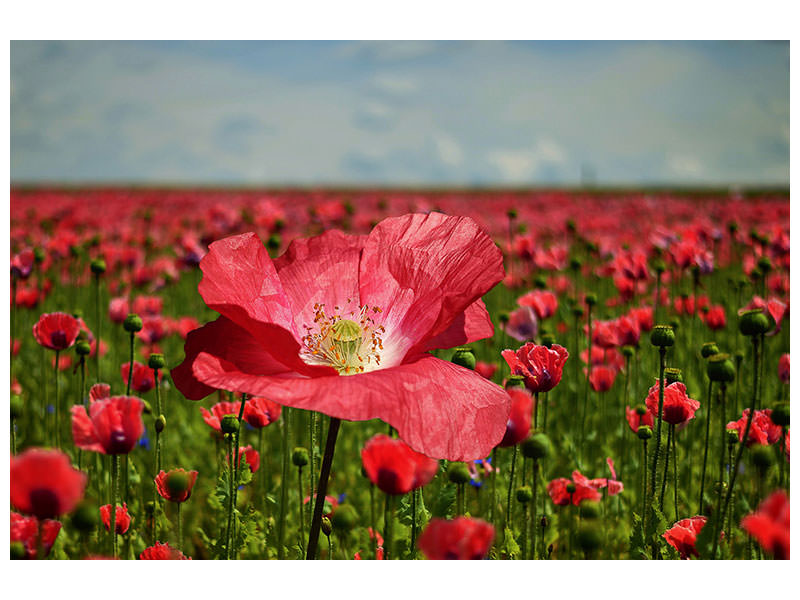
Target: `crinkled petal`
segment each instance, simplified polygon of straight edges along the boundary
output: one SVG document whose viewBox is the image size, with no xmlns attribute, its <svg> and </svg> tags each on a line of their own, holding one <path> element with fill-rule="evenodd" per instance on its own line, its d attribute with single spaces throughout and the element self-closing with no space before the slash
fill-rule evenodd
<svg viewBox="0 0 800 600">
<path fill-rule="evenodd" d="M 196 379 L 211 387 L 245 392 L 269 398 L 284 405 L 319 411 L 334 417 L 349 420 L 382 419 L 397 429 L 400 437 L 413 449 L 431 457 L 452 460 L 469 460 L 485 457 L 503 437 L 510 409 L 510 398 L 504 390 L 472 371 L 428 355 L 422 355 L 407 363 L 392 368 L 349 376 L 290 379 L 246 373 L 230 362 L 202 352 L 192 364 Z"/>
<path fill-rule="evenodd" d="M 444 348 L 450 348 L 490 337 L 494 334 L 494 327 L 482 299 L 479 299 L 467 307 L 464 312 L 458 315 L 447 329 L 441 333 L 427 340 L 423 346 L 422 351 Z"/>
</svg>

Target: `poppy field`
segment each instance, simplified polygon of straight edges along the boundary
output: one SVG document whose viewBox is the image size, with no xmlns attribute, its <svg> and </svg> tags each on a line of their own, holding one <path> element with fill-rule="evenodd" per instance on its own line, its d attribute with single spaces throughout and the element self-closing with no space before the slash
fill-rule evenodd
<svg viewBox="0 0 800 600">
<path fill-rule="evenodd" d="M 516 560 L 625 559 L 789 559 L 789 537 L 789 198 L 778 192 L 356 190 L 74 189 L 18 188 L 11 191 L 10 424 L 11 558 L 29 559 L 326 559 L 345 560 L 477 559 Z"/>
</svg>

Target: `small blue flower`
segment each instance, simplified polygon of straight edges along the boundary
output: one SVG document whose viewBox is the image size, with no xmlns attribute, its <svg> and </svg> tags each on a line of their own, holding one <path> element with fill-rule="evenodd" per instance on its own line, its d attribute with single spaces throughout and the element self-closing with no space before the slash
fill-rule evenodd
<svg viewBox="0 0 800 600">
<path fill-rule="evenodd" d="M 150 441 L 146 428 L 144 432 L 144 433 L 140 439 L 139 438 L 138 446 L 144 448 L 148 450 L 151 448 Z"/>
<path fill-rule="evenodd" d="M 48 414 L 52 414 L 55 412 L 55 408 L 54 405 L 50 404 L 48 404 L 46 409 Z"/>
<path fill-rule="evenodd" d="M 338 497 L 338 503 L 340 503 L 340 504 L 344 502 L 346 497 L 346 493 L 341 493 Z"/>
</svg>

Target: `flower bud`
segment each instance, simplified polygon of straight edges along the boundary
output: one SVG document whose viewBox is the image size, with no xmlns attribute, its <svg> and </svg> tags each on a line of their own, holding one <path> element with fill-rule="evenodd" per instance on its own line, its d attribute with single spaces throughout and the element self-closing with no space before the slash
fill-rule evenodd
<svg viewBox="0 0 800 600">
<path fill-rule="evenodd" d="M 307 449 L 303 447 L 296 447 L 292 453 L 292 462 L 294 466 L 301 467 L 306 466 L 309 462 L 309 454 Z"/>
<path fill-rule="evenodd" d="M 511 375 L 507 380 L 505 384 L 505 388 L 508 389 L 517 388 L 524 389 L 525 386 L 523 377 L 518 375 Z"/>
<path fill-rule="evenodd" d="M 104 274 L 106 270 L 106 264 L 103 258 L 98 258 L 91 261 L 90 268 L 92 273 L 97 276 Z"/>
<path fill-rule="evenodd" d="M 757 336 L 766 333 L 770 327 L 770 323 L 766 316 L 761 310 L 756 309 L 745 312 L 741 315 L 739 321 L 739 329 L 742 334 L 748 336 Z"/>
<path fill-rule="evenodd" d="M 145 516 L 150 517 L 154 514 L 155 510 L 155 502 L 151 500 L 151 501 L 146 502 L 144 505 Z"/>
<path fill-rule="evenodd" d="M 675 334 L 672 327 L 664 325 L 655 325 L 652 330 L 650 337 L 651 345 L 659 347 L 666 347 L 673 346 L 675 342 Z"/>
<path fill-rule="evenodd" d="M 154 353 L 149 355 L 148 362 L 148 367 L 152 369 L 163 369 L 165 366 L 165 359 L 163 354 L 158 353 Z"/>
<path fill-rule="evenodd" d="M 717 481 L 714 485 L 714 491 L 716 495 L 724 494 L 727 490 L 727 482 L 723 481 Z"/>
<path fill-rule="evenodd" d="M 577 318 L 581 318 L 584 314 L 584 310 L 582 306 L 578 304 L 576 304 L 572 309 L 572 314 Z"/>
<path fill-rule="evenodd" d="M 12 394 L 10 400 L 10 415 L 12 419 L 20 418 L 23 414 L 24 404 L 21 397 L 16 394 Z"/>
<path fill-rule="evenodd" d="M 593 293 L 587 293 L 585 297 L 585 303 L 590 307 L 596 305 L 597 301 L 597 296 Z"/>
<path fill-rule="evenodd" d="M 784 427 L 788 427 L 790 423 L 790 406 L 788 402 L 780 402 L 774 406 L 770 416 L 774 424 Z"/>
<path fill-rule="evenodd" d="M 597 525 L 593 523 L 583 523 L 577 532 L 578 544 L 583 551 L 585 553 L 589 554 L 599 548 L 602 543 L 603 539 L 602 533 Z"/>
<path fill-rule="evenodd" d="M 165 415 L 161 414 L 156 418 L 155 423 L 155 431 L 160 434 L 164 431 L 166 424 L 166 420 Z"/>
<path fill-rule="evenodd" d="M 728 354 L 719 353 L 712 356 L 708 359 L 706 371 L 710 381 L 729 383 L 735 380 L 736 373 L 736 369 Z"/>
<path fill-rule="evenodd" d="M 99 515 L 98 508 L 88 501 L 82 501 L 73 512 L 70 518 L 71 525 L 77 530 L 84 533 L 92 532 L 99 525 Z"/>
<path fill-rule="evenodd" d="M 548 458 L 552 453 L 552 445 L 547 435 L 543 433 L 536 433 L 522 442 L 521 447 L 523 456 L 527 458 L 542 459 Z"/>
<path fill-rule="evenodd" d="M 544 529 L 548 526 L 548 522 L 547 517 L 543 515 L 540 520 L 540 524 L 539 522 L 541 528 Z"/>
<path fill-rule="evenodd" d="M 532 490 L 530 486 L 521 486 L 516 489 L 516 497 L 517 501 L 523 504 L 526 504 L 532 500 L 533 495 Z"/>
<path fill-rule="evenodd" d="M 332 523 L 337 529 L 337 531 L 349 532 L 351 530 L 358 524 L 358 515 L 354 507 L 350 504 L 344 504 L 338 506 L 336 510 L 331 517 Z"/>
<path fill-rule="evenodd" d="M 544 276 L 540 275 L 537 275 L 534 279 L 533 284 L 535 288 L 540 289 L 546 289 L 547 287 L 547 280 Z"/>
<path fill-rule="evenodd" d="M 332 529 L 332 525 L 330 520 L 327 516 L 323 516 L 321 520 L 321 530 L 323 534 L 327 537 L 331 536 Z"/>
<path fill-rule="evenodd" d="M 720 352 L 718 347 L 715 342 L 707 342 L 702 345 L 701 352 L 701 356 L 704 358 L 708 358 Z"/>
<path fill-rule="evenodd" d="M 34 262 L 38 264 L 42 263 L 44 261 L 45 255 L 44 249 L 40 247 L 36 247 L 35 249 L 34 247 Z"/>
<path fill-rule="evenodd" d="M 514 219 L 518 216 L 518 212 L 515 208 L 512 208 L 508 209 L 506 214 L 509 219 Z"/>
<path fill-rule="evenodd" d="M 143 326 L 142 319 L 138 315 L 131 313 L 125 319 L 123 323 L 124 330 L 130 333 L 135 333 L 141 330 Z"/>
<path fill-rule="evenodd" d="M 726 429 L 727 440 L 728 445 L 736 445 L 739 441 L 739 432 L 735 429 Z"/>
<path fill-rule="evenodd" d="M 567 484 L 565 490 L 566 488 L 567 493 L 572 494 L 576 491 L 576 485 L 571 482 Z"/>
<path fill-rule="evenodd" d="M 629 358 L 633 357 L 635 353 L 635 349 L 633 346 L 627 345 L 622 347 L 622 351 L 621 349 L 622 354 L 625 358 Z"/>
<path fill-rule="evenodd" d="M 588 500 L 584 500 L 580 505 L 581 516 L 586 519 L 590 520 L 599 519 L 601 512 L 601 508 L 599 502 L 595 501 Z"/>
<path fill-rule="evenodd" d="M 634 409 L 637 415 L 641 417 L 647 414 L 648 410 L 645 404 L 639 404 Z"/>
<path fill-rule="evenodd" d="M 225 434 L 233 434 L 237 432 L 239 428 L 239 424 L 236 415 L 231 414 L 227 414 L 223 416 L 220 422 L 221 427 L 221 431 Z"/>
<path fill-rule="evenodd" d="M 467 347 L 456 348 L 451 360 L 455 364 L 474 371 L 476 364 L 476 360 L 471 348 Z"/>
<path fill-rule="evenodd" d="M 575 270 L 580 270 L 582 266 L 582 262 L 580 258 L 574 257 L 570 259 L 569 265 L 570 269 Z"/>
<path fill-rule="evenodd" d="M 23 543 L 19 541 L 15 541 L 10 543 L 10 560 L 20 560 L 25 559 L 26 555 L 25 549 Z"/>
<path fill-rule="evenodd" d="M 734 234 L 738 231 L 739 227 L 738 223 L 734 221 L 730 221 L 727 226 L 729 234 L 732 235 Z"/>
<path fill-rule="evenodd" d="M 555 335 L 548 333 L 541 335 L 541 345 L 546 346 L 544 347 L 550 348 L 556 342 Z"/>
<path fill-rule="evenodd" d="M 757 264 L 759 269 L 765 274 L 769 273 L 772 269 L 772 263 L 769 257 L 765 256 L 761 256 L 759 259 Z"/>
<path fill-rule="evenodd" d="M 510 314 L 506 311 L 500 311 L 498 315 L 498 318 L 501 323 L 504 324 L 508 323 L 510 319 Z"/>
<path fill-rule="evenodd" d="M 171 496 L 179 496 L 189 489 L 190 481 L 189 474 L 183 471 L 172 471 L 166 479 L 166 486 Z"/>
<path fill-rule="evenodd" d="M 670 385 L 670 384 L 683 381 L 681 369 L 668 367 L 664 371 L 665 385 Z"/>
<path fill-rule="evenodd" d="M 766 445 L 757 444 L 751 447 L 752 456 L 753 462 L 762 477 L 767 471 L 774 463 L 775 459 L 773 449 Z"/>
<path fill-rule="evenodd" d="M 674 331 L 678 331 L 680 327 L 680 322 L 677 318 L 673 318 L 672 320 L 671 318 L 669 325 L 673 330 Z"/>
<path fill-rule="evenodd" d="M 146 414 L 153 414 L 152 408 L 150 404 L 147 400 L 142 400 L 143 404 L 143 413 Z"/>
<path fill-rule="evenodd" d="M 453 462 L 448 465 L 447 474 L 449 481 L 456 484 L 466 484 L 470 479 L 470 475 L 469 470 L 466 464 L 462 462 Z"/>
<path fill-rule="evenodd" d="M 646 440 L 651 439 L 653 435 L 652 428 L 647 425 L 641 425 L 637 430 L 637 437 L 641 440 Z"/>
</svg>

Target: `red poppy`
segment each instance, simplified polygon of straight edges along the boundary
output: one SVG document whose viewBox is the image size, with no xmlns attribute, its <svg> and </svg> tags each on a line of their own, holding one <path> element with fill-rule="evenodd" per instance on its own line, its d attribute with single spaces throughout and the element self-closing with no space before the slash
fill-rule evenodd
<svg viewBox="0 0 800 600">
<path fill-rule="evenodd" d="M 777 490 L 761 503 L 757 511 L 745 517 L 741 523 L 741 527 L 757 540 L 764 550 L 770 553 L 778 560 L 790 560 L 790 504 L 789 499 L 783 490 Z"/>
<path fill-rule="evenodd" d="M 135 446 L 144 431 L 144 425 L 142 420 L 143 402 L 140 398 L 129 396 L 115 396 L 90 402 L 88 415 L 83 405 L 72 406 L 72 432 L 74 441 L 77 447 L 83 450 L 93 451 L 111 455 L 128 454 Z"/>
<path fill-rule="evenodd" d="M 335 511 L 338 506 L 339 502 L 337 498 L 326 494 L 323 506 L 323 516 L 331 517 Z M 303 501 L 304 506 L 311 500 L 311 496 L 306 496 Z M 316 498 L 316 493 L 313 497 Z"/>
<path fill-rule="evenodd" d="M 664 387 L 663 420 L 670 424 L 677 425 L 684 423 L 693 418 L 697 409 L 699 408 L 700 403 L 688 397 L 685 385 L 681 382 L 676 382 Z M 647 407 L 654 417 L 658 417 L 659 395 L 659 385 L 657 384 L 650 388 L 646 402 Z"/>
<path fill-rule="evenodd" d="M 38 343 L 47 348 L 58 351 L 65 350 L 73 345 L 80 331 L 78 320 L 66 313 L 58 312 L 54 313 L 46 313 L 40 316 L 39 320 L 33 327 L 33 335 Z"/>
<path fill-rule="evenodd" d="M 780 358 L 778 364 L 778 375 L 781 382 L 788 385 L 790 378 L 790 354 L 785 352 Z"/>
<path fill-rule="evenodd" d="M 19 253 L 13 256 L 11 260 L 11 274 L 20 279 L 27 279 L 30 275 L 32 271 L 34 263 L 34 253 L 32 249 L 26 248 Z"/>
<path fill-rule="evenodd" d="M 253 474 L 257 472 L 260 466 L 260 456 L 257 450 L 256 450 L 250 445 L 239 448 L 237 468 L 241 465 L 242 456 L 244 455 L 245 461 Z"/>
<path fill-rule="evenodd" d="M 691 518 L 683 519 L 675 523 L 672 528 L 668 529 L 663 535 L 667 542 L 677 550 L 680 554 L 680 559 L 688 559 L 692 557 L 697 557 L 698 553 L 695 545 L 697 537 L 707 521 L 707 517 L 703 516 L 696 516 Z"/>
<path fill-rule="evenodd" d="M 198 472 L 194 470 L 186 471 L 182 468 L 176 468 L 166 472 L 161 470 L 155 479 L 158 493 L 164 498 L 169 501 L 179 503 L 185 502 L 191 495 L 192 489 L 198 476 Z"/>
<path fill-rule="evenodd" d="M 636 409 L 626 406 L 626 415 L 627 421 L 631 429 L 634 433 L 638 433 L 638 428 L 646 425 L 652 427 L 654 426 L 654 415 L 648 410 L 642 415 L 639 414 Z"/>
<path fill-rule="evenodd" d="M 589 382 L 592 388 L 596 392 L 603 393 L 609 391 L 613 385 L 616 375 L 616 371 L 608 366 L 602 365 L 592 367 L 589 377 Z"/>
<path fill-rule="evenodd" d="M 170 333 L 168 323 L 166 319 L 159 315 L 147 315 L 142 318 L 143 328 L 136 334 L 145 345 L 153 345 L 160 341 Z"/>
<path fill-rule="evenodd" d="M 556 297 L 551 291 L 538 290 L 534 290 L 521 297 L 517 301 L 520 306 L 527 306 L 533 309 L 538 319 L 541 320 L 548 318 L 557 312 L 558 302 Z"/>
<path fill-rule="evenodd" d="M 530 432 L 531 424 L 531 418 L 533 403 L 533 399 L 527 391 L 517 388 L 513 388 L 506 390 L 511 398 L 511 411 L 510 411 L 505 434 L 498 446 L 503 447 L 510 447 L 516 445 L 527 437 Z"/>
<path fill-rule="evenodd" d="M 701 314 L 701 318 L 710 330 L 715 331 L 725 328 L 727 322 L 724 307 L 720 305 L 715 305 L 710 307 L 707 311 Z"/>
<path fill-rule="evenodd" d="M 503 329 L 509 336 L 518 341 L 523 342 L 534 339 L 538 332 L 538 320 L 533 310 L 529 306 L 524 306 L 512 311 L 509 315 L 508 322 L 503 325 Z"/>
<path fill-rule="evenodd" d="M 39 520 L 35 517 L 27 517 L 11 511 L 10 532 L 10 541 L 22 543 L 25 553 L 25 559 L 37 559 L 37 544 L 39 524 Z M 44 558 L 48 555 L 61 528 L 61 522 L 47 519 L 42 522 L 42 538 L 41 542 L 44 553 Z"/>
<path fill-rule="evenodd" d="M 628 315 L 635 319 L 638 323 L 641 331 L 647 332 L 651 331 L 654 325 L 654 312 L 652 307 L 643 307 L 639 308 L 633 308 L 629 311 Z"/>
<path fill-rule="evenodd" d="M 482 361 L 477 361 L 476 364 L 475 371 L 485 378 L 490 380 L 498 370 L 498 365 L 495 363 L 489 363 Z"/>
<path fill-rule="evenodd" d="M 573 478 L 585 485 L 587 484 L 597 490 L 607 488 L 608 494 L 610 497 L 618 494 L 624 490 L 624 486 L 622 482 L 616 479 L 616 473 L 613 460 L 609 457 L 607 457 L 606 461 L 612 478 L 597 478 L 589 480 L 575 471 L 573 474 Z M 575 477 L 577 473 L 579 477 Z"/>
<path fill-rule="evenodd" d="M 377 532 L 372 529 L 372 526 L 367 528 L 370 540 L 374 540 L 376 544 L 375 559 L 378 560 L 383 560 L 384 552 L 383 544 L 384 542 L 383 537 Z M 361 560 L 360 552 L 356 552 L 354 556 L 354 560 Z"/>
<path fill-rule="evenodd" d="M 53 518 L 70 512 L 82 498 L 88 477 L 79 470 L 73 468 L 67 455 L 61 451 L 32 448 L 11 458 L 10 479 L 11 504 L 24 513 L 36 516 L 41 519 Z"/>
<path fill-rule="evenodd" d="M 191 558 L 185 556 L 180 550 L 173 548 L 167 543 L 156 542 L 155 545 L 148 547 L 140 554 L 139 559 L 142 560 L 191 560 Z"/>
<path fill-rule="evenodd" d="M 481 520 L 459 516 L 451 520 L 434 518 L 428 523 L 419 540 L 419 547 L 428 560 L 482 560 L 487 556 L 492 544 L 495 532 L 492 525 Z"/>
<path fill-rule="evenodd" d="M 395 495 L 401 495 L 423 486 L 432 480 L 438 469 L 438 461 L 412 450 L 406 443 L 399 439 L 394 439 L 384 434 L 377 434 L 367 441 L 361 453 L 363 465 L 369 479 L 385 493 Z"/>
<path fill-rule="evenodd" d="M 773 444 L 779 440 L 782 432 L 782 428 L 772 422 L 771 417 L 772 409 L 756 410 L 752 420 L 747 443 L 748 447 L 754 444 L 760 444 L 762 445 Z M 727 424 L 727 429 L 735 429 L 738 433 L 740 443 L 742 442 L 750 412 L 749 408 L 743 410 L 742 416 L 736 421 L 732 421 Z"/>
<path fill-rule="evenodd" d="M 641 333 L 641 327 L 638 321 L 634 317 L 628 316 L 621 316 L 616 321 L 617 339 L 618 345 L 623 346 L 628 345 L 633 346 L 637 346 L 639 342 Z"/>
<path fill-rule="evenodd" d="M 124 501 L 122 506 L 116 506 L 115 525 L 116 534 L 123 535 L 128 531 L 131 521 L 131 517 L 128 512 L 127 505 Z M 106 504 L 99 508 L 101 519 L 107 531 L 110 531 L 111 504 Z"/>
<path fill-rule="evenodd" d="M 105 383 L 98 383 L 93 385 L 90 389 L 89 394 L 89 399 L 90 403 L 92 403 L 103 399 L 107 399 L 111 397 L 110 390 L 110 385 Z"/>
<path fill-rule="evenodd" d="M 347 420 L 381 419 L 392 425 L 411 447 L 432 456 L 460 460 L 486 455 L 503 436 L 509 408 L 508 394 L 473 371 L 434 357 L 427 351 L 460 345 L 493 335 L 492 323 L 480 297 L 503 278 L 502 254 L 491 239 L 469 218 L 432 213 L 385 219 L 367 236 L 348 236 L 334 229 L 314 238 L 294 240 L 284 255 L 273 262 L 259 238 L 251 233 L 215 241 L 200 264 L 205 275 L 198 289 L 209 307 L 223 314 L 220 318 L 187 336 L 185 361 L 171 372 L 176 386 L 190 399 L 201 399 L 216 389 L 243 391 L 290 406 L 316 411 Z"/>
<path fill-rule="evenodd" d="M 613 348 L 621 345 L 616 321 L 602 321 L 598 320 L 593 322 L 592 333 L 592 343 L 604 349 Z M 588 334 L 588 324 L 585 329 Z"/>
<path fill-rule="evenodd" d="M 572 475 L 572 480 L 564 478 L 553 479 L 547 486 L 547 491 L 554 503 L 555 504 L 561 506 L 572 504 L 577 506 L 584 500 L 599 501 L 602 497 L 600 493 L 592 486 L 587 478 L 575 470 Z M 575 486 L 574 492 L 570 494 L 566 487 L 571 484 Z"/>
<path fill-rule="evenodd" d="M 229 414 L 238 415 L 240 408 L 240 402 L 221 401 L 211 407 L 211 412 L 201 407 L 200 411 L 206 424 L 221 433 L 221 421 L 224 416 Z M 247 404 L 245 404 L 245 412 L 247 409 Z"/>
<path fill-rule="evenodd" d="M 123 297 L 119 297 L 117 298 L 112 298 L 109 303 L 109 319 L 116 324 L 122 324 L 127 316 L 131 312 L 127 298 Z"/>
<path fill-rule="evenodd" d="M 153 316 L 160 315 L 163 309 L 163 299 L 157 296 L 139 296 L 133 300 L 132 312 L 141 316 Z"/>
<path fill-rule="evenodd" d="M 515 352 L 509 349 L 503 350 L 502 355 L 508 364 L 513 375 L 518 375 L 524 378 L 527 389 L 534 393 L 542 393 L 550 391 L 560 382 L 564 365 L 569 355 L 566 349 L 555 343 L 549 348 L 528 342 Z"/>
<path fill-rule="evenodd" d="M 262 397 L 251 397 L 246 400 L 243 417 L 243 419 L 251 426 L 255 428 L 263 428 L 278 420 L 281 413 L 281 405 Z"/>
<path fill-rule="evenodd" d="M 153 369 L 137 361 L 134 361 L 133 375 L 131 385 L 132 389 L 139 393 L 144 394 L 155 387 L 155 381 Z M 130 374 L 130 361 L 121 365 L 120 371 L 123 383 L 126 385 Z M 161 378 L 161 372 L 159 372 L 159 381 Z"/>
</svg>

